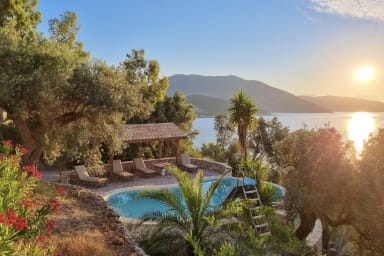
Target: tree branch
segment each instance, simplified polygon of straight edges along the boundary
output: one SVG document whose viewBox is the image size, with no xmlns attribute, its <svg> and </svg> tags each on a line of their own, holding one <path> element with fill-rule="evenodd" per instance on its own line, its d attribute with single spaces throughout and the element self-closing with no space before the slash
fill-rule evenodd
<svg viewBox="0 0 384 256">
<path fill-rule="evenodd" d="M 79 119 L 85 116 L 82 113 L 78 112 L 72 111 L 59 116 L 56 119 L 55 117 L 55 121 L 59 126 L 63 126 Z"/>
<path fill-rule="evenodd" d="M 328 215 L 323 215 L 322 218 L 323 219 L 327 222 L 329 226 L 336 227 L 342 225 L 353 225 L 355 221 L 355 218 L 350 214 L 346 214 L 348 215 L 341 216 L 335 220 L 331 219 Z"/>
</svg>

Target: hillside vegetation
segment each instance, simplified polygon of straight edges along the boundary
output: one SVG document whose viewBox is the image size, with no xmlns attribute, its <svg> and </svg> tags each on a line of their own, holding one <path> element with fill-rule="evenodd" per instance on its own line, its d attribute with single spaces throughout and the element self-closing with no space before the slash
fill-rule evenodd
<svg viewBox="0 0 384 256">
<path fill-rule="evenodd" d="M 216 100 L 210 103 L 205 103 L 201 106 L 203 98 L 200 96 L 206 96 L 228 101 L 232 96 L 240 90 L 242 90 L 256 102 L 257 108 L 265 112 L 284 112 L 301 113 L 310 112 L 314 113 L 321 112 L 331 112 L 327 108 L 316 105 L 287 92 L 273 87 L 261 82 L 253 80 L 245 80 L 235 76 L 211 76 L 189 75 L 174 75 L 169 78 L 169 84 L 168 95 L 172 95 L 176 90 L 180 90 L 187 96 L 200 95 L 198 99 L 194 98 L 197 107 L 203 112 L 210 113 L 224 112 L 227 106 L 224 102 L 220 102 Z M 207 98 L 206 100 L 212 101 L 212 98 Z M 213 108 L 206 108 L 213 105 Z M 220 112 L 219 107 L 223 108 Z M 213 104 L 218 102 L 218 105 Z"/>
<path fill-rule="evenodd" d="M 187 101 L 195 106 L 195 110 L 198 116 L 215 116 L 221 114 L 227 110 L 229 106 L 229 101 L 227 100 L 217 98 L 208 96 L 200 95 L 189 95 L 191 96 L 187 96 Z"/>
<path fill-rule="evenodd" d="M 178 89 L 187 95 L 188 101 L 196 107 L 196 113 L 200 116 L 214 116 L 222 113 L 226 111 L 229 105 L 229 100 L 231 96 L 240 90 L 242 90 L 254 100 L 259 110 L 264 113 L 278 112 L 287 113 L 314 113 L 337 112 L 384 112 L 384 103 L 382 102 L 349 97 L 329 96 L 321 96 L 317 97 L 305 96 L 296 96 L 288 92 L 273 87 L 261 82 L 253 80 L 245 80 L 235 76 L 211 76 L 189 75 L 174 75 L 169 78 L 170 85 L 167 93 L 171 95 Z"/>
</svg>

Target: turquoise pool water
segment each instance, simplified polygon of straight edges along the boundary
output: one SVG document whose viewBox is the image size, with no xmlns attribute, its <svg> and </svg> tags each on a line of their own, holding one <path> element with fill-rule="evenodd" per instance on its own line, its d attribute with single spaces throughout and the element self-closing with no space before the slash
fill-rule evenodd
<svg viewBox="0 0 384 256">
<path fill-rule="evenodd" d="M 136 198 L 137 193 L 143 190 L 132 190 L 114 194 L 108 197 L 108 201 L 118 214 L 124 217 L 137 219 L 141 217 L 144 213 L 154 211 L 160 211 L 165 212 L 169 210 L 165 205 L 156 200 L 140 198 Z M 242 186 L 243 184 L 243 179 L 240 179 L 232 177 L 224 177 L 223 181 L 220 185 L 216 190 L 210 202 L 210 206 L 213 208 L 218 207 L 222 204 L 232 191 L 237 185 Z M 215 179 L 209 179 L 204 181 L 203 186 L 204 194 L 215 180 Z M 256 183 L 255 179 L 246 178 L 244 182 L 246 186 L 247 185 L 255 185 Z M 180 191 L 177 186 L 170 187 L 168 188 L 175 191 L 180 196 Z"/>
</svg>

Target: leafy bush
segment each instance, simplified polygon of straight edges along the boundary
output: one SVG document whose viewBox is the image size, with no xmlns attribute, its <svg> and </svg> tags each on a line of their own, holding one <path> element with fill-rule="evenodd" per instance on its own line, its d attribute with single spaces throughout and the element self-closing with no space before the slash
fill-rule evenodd
<svg viewBox="0 0 384 256">
<path fill-rule="evenodd" d="M 51 234 L 56 225 L 56 223 L 48 219 L 48 215 L 53 212 L 60 213 L 60 204 L 55 197 L 57 194 L 63 195 L 64 191 L 60 188 L 41 206 L 34 205 L 33 201 L 34 193 L 34 189 L 38 183 L 41 176 L 40 172 L 33 166 L 22 166 L 21 161 L 22 155 L 27 153 L 27 149 L 19 145 L 14 146 L 11 141 L 3 141 L 0 145 L 0 255 L 48 255 L 59 254 L 59 250 L 50 242 Z"/>
<path fill-rule="evenodd" d="M 257 188 L 259 192 L 263 204 L 270 206 L 276 200 L 275 196 L 276 192 L 271 182 L 267 182 L 270 172 L 269 166 L 265 164 L 262 160 L 259 159 L 255 161 L 249 160 L 241 160 L 239 166 L 241 171 L 243 171 L 245 176 L 257 180 Z"/>
</svg>

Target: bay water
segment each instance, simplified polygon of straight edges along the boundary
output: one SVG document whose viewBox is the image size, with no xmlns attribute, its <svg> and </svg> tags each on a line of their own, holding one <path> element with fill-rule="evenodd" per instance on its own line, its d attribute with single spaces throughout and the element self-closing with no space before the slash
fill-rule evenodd
<svg viewBox="0 0 384 256">
<path fill-rule="evenodd" d="M 357 149 L 362 146 L 363 141 L 367 139 L 370 133 L 374 133 L 380 128 L 384 128 L 384 112 L 337 112 L 333 113 L 274 113 L 271 115 L 263 115 L 262 117 L 267 120 L 271 120 L 273 117 L 277 117 L 279 121 L 291 131 L 297 130 L 303 128 L 312 129 L 312 128 L 316 129 L 326 127 L 333 127 L 337 129 L 339 133 L 343 135 L 347 139 L 354 141 Z M 199 148 L 201 147 L 203 143 L 216 142 L 216 137 L 214 127 L 214 117 L 205 117 L 203 118 L 196 118 L 193 124 L 193 129 L 197 129 L 200 133 L 193 142 L 194 147 Z"/>
</svg>

